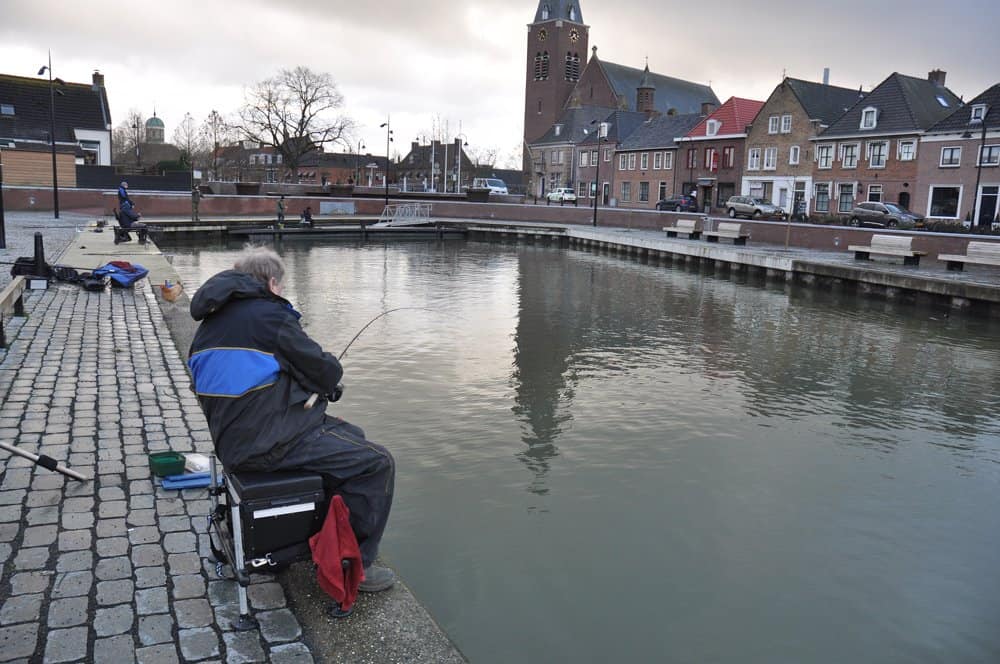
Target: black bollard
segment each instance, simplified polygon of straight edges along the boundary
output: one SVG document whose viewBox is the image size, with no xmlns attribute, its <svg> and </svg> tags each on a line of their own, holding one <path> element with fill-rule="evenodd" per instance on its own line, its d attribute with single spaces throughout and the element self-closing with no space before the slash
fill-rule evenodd
<svg viewBox="0 0 1000 664">
<path fill-rule="evenodd" d="M 37 231 L 34 235 L 34 275 L 43 278 L 48 278 L 50 275 L 50 269 L 45 260 L 43 240 L 43 234 Z"/>
</svg>

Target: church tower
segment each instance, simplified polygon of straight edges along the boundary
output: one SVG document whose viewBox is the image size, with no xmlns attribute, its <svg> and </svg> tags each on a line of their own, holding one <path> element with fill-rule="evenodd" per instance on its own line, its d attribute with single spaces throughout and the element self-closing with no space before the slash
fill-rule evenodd
<svg viewBox="0 0 1000 664">
<path fill-rule="evenodd" d="M 589 35 L 589 27 L 583 23 L 579 0 L 540 0 L 533 23 L 529 24 L 526 57 L 524 140 L 529 144 L 543 136 L 558 119 L 586 64 Z"/>
</svg>

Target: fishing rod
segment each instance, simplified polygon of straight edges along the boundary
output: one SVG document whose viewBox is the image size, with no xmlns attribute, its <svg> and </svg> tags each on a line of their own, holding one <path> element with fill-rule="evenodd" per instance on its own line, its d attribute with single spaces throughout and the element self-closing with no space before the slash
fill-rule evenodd
<svg viewBox="0 0 1000 664">
<path fill-rule="evenodd" d="M 342 359 L 352 345 L 370 326 L 383 317 L 395 312 L 406 310 L 417 310 L 434 311 L 426 307 L 398 307 L 383 312 L 378 315 L 366 323 L 350 341 L 338 357 L 338 361 Z M 307 411 L 313 407 L 320 397 L 319 393 L 313 393 L 303 406 Z"/>
</svg>

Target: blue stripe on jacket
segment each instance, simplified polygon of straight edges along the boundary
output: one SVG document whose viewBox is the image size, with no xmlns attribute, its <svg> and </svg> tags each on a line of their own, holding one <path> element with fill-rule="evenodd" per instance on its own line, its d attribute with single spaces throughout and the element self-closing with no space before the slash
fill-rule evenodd
<svg viewBox="0 0 1000 664">
<path fill-rule="evenodd" d="M 188 361 L 194 380 L 196 393 L 200 396 L 231 397 L 238 397 L 252 390 L 274 384 L 279 376 L 280 367 L 274 355 L 251 349 L 235 348 L 211 348 L 193 354 Z"/>
</svg>

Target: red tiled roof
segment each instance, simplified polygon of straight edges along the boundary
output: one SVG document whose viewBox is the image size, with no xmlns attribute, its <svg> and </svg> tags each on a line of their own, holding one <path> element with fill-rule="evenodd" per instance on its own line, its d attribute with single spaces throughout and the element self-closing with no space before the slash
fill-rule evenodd
<svg viewBox="0 0 1000 664">
<path fill-rule="evenodd" d="M 751 124 L 766 102 L 736 97 L 732 97 L 715 111 L 703 120 L 685 136 L 689 138 L 707 138 L 707 121 L 712 120 L 720 121 L 721 125 L 717 131 L 717 135 L 744 134 L 747 125 Z"/>
</svg>

